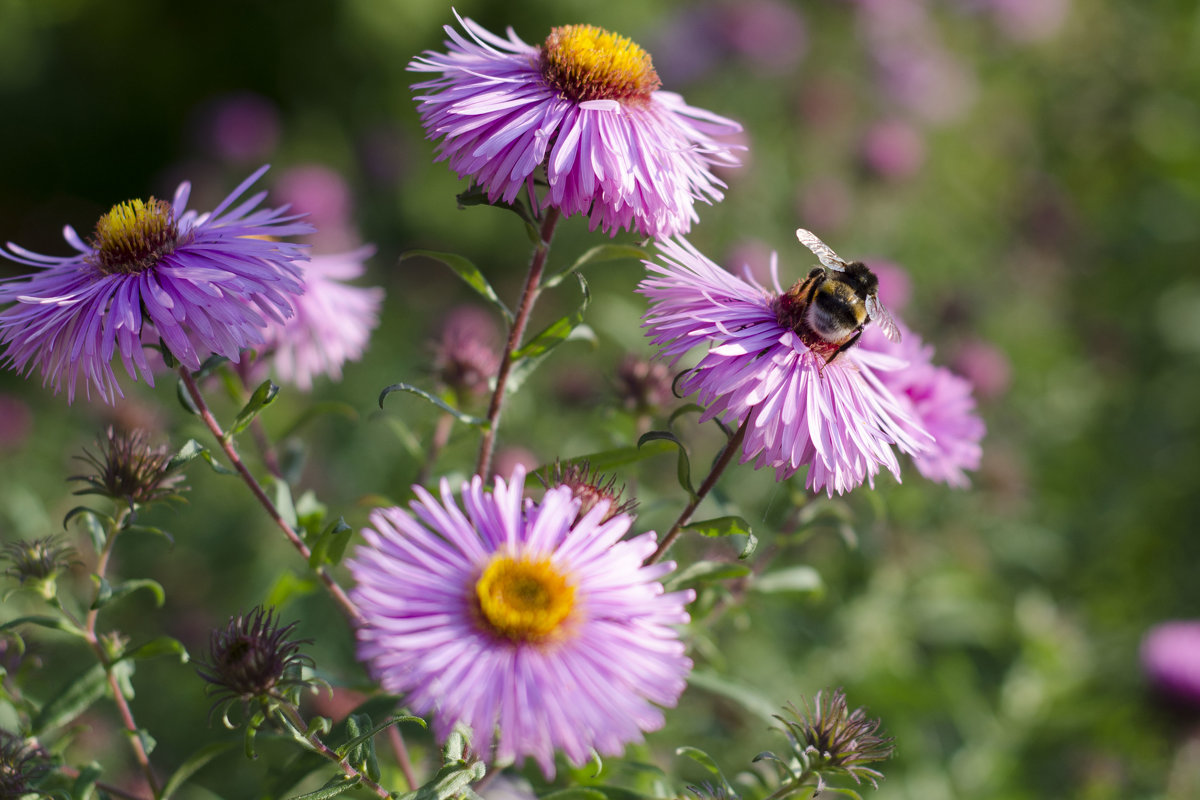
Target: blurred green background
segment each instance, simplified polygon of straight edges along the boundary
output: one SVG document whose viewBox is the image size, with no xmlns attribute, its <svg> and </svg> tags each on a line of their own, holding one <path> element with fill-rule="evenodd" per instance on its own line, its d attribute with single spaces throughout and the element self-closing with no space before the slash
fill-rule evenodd
<svg viewBox="0 0 1200 800">
<path fill-rule="evenodd" d="M 803 493 L 745 467 L 726 476 L 719 502 L 750 520 L 776 566 L 811 564 L 822 574 L 824 591 L 766 597 L 729 591 L 716 615 L 696 625 L 698 668 L 753 689 L 775 707 L 835 685 L 880 718 L 899 746 L 876 798 L 1179 798 L 1200 796 L 1200 769 L 1182 754 L 1198 734 L 1196 712 L 1156 699 L 1138 669 L 1138 642 L 1161 620 L 1200 617 L 1200 273 L 1200 12 L 1193 1 L 915 0 L 697 2 L 460 2 L 462 15 L 537 43 L 553 25 L 588 21 L 629 36 L 651 51 L 666 88 L 744 124 L 748 155 L 720 206 L 703 208 L 690 240 L 719 262 L 761 264 L 778 249 L 785 281 L 807 268 L 791 231 L 810 227 L 845 256 L 887 259 L 907 269 L 912 289 L 902 317 L 938 347 L 938 360 L 972 377 L 989 430 L 973 489 L 959 492 L 922 481 L 914 470 L 831 504 L 806 506 L 814 520 L 796 520 Z M 397 256 L 412 247 L 456 251 L 476 260 L 506 299 L 518 292 L 529 248 L 512 216 L 489 208 L 456 209 L 457 181 L 422 136 L 404 67 L 421 50 L 441 47 L 451 6 L 428 0 L 164 3 L 141 0 L 0 0 L 0 238 L 42 253 L 63 254 L 62 224 L 86 232 L 113 203 L 194 182 L 196 207 L 210 207 L 261 162 L 275 165 L 262 184 L 315 214 L 317 253 L 373 241 L 370 281 L 387 289 L 384 317 L 365 359 L 308 397 L 287 389 L 266 423 L 278 432 L 315 400 L 341 399 L 358 414 L 320 418 L 302 431 L 308 457 L 301 484 L 357 527 L 380 496 L 403 499 L 437 415 L 417 400 L 394 395 L 380 413 L 378 390 L 400 379 L 430 387 L 430 344 L 446 312 L 474 298 L 452 274 Z M 176 545 L 130 537 L 118 552 L 117 573 L 158 578 L 169 590 L 163 610 L 135 595 L 109 621 L 139 640 L 164 630 L 202 654 L 210 628 L 269 595 L 281 566 L 302 577 L 304 567 L 238 485 L 193 465 L 188 508 L 152 510 L 147 521 L 171 529 Z M 0 393 L 0 536 L 7 540 L 60 530 L 76 454 L 110 422 L 148 426 L 176 445 L 205 431 L 179 411 L 169 379 L 154 388 L 126 383 L 127 400 L 115 409 L 54 397 L 35 380 L 1 372 Z M 640 265 L 624 261 L 588 271 L 594 295 L 588 318 L 600 341 L 553 357 L 506 412 L 499 443 L 536 464 L 632 443 L 638 430 L 613 408 L 616 365 L 625 353 L 650 354 L 638 328 Z M 694 685 L 650 747 L 660 763 L 692 782 L 703 776 L 671 749 L 689 743 L 713 752 L 729 775 L 784 741 L 742 705 Z M 159 742 L 153 757 L 167 771 L 201 744 L 233 736 L 206 721 L 207 699 L 191 667 L 163 660 L 140 666 L 134 711 Z M 294 596 L 286 607 L 333 683 L 363 688 L 350 636 L 323 595 Z M 103 760 L 114 783 L 135 779 L 109 703 L 93 707 L 67 757 Z M 639 528 L 666 528 L 683 502 L 661 457 L 621 474 L 643 499 Z M 264 766 L 233 754 L 179 796 L 256 797 L 267 778 Z M 27 691 L 47 696 L 78 670 L 75 644 L 45 636 L 33 655 L 45 665 Z M 563 266 L 599 239 L 578 218 L 561 225 L 551 262 Z M 469 471 L 477 442 L 458 429 L 438 472 Z M 533 329 L 575 304 L 574 288 L 543 299 Z M 680 431 L 704 465 L 717 440 L 685 421 Z M 677 549 L 680 561 L 733 551 L 689 542 Z M 32 601 L 18 594 L 5 603 L 5 617 Z M 82 595 L 91 587 L 84 568 L 72 577 Z"/>
</svg>

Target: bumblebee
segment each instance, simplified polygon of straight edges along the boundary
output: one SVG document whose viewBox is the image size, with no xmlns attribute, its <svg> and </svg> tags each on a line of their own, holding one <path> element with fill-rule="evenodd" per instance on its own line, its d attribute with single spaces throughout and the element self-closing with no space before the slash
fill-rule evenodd
<svg viewBox="0 0 1200 800">
<path fill-rule="evenodd" d="M 805 229 L 797 229 L 796 234 L 800 242 L 817 255 L 822 265 L 814 268 L 778 299 L 777 311 L 779 322 L 795 331 L 809 348 L 825 359 L 827 365 L 856 343 L 868 322 L 874 322 L 890 341 L 900 341 L 900 330 L 878 298 L 878 279 L 862 261 L 846 262 L 816 236 Z"/>
</svg>

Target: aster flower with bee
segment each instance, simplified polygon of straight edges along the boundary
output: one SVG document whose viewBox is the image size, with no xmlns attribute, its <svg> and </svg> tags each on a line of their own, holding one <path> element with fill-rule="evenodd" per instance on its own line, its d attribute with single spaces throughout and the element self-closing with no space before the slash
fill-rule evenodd
<svg viewBox="0 0 1200 800">
<path fill-rule="evenodd" d="M 875 296 L 876 285 L 862 272 L 843 280 L 815 270 L 785 293 L 780 285 L 774 261 L 775 291 L 722 269 L 684 240 L 659 243 L 659 260 L 645 262 L 651 274 L 637 289 L 651 300 L 644 327 L 661 354 L 674 364 L 695 347 L 707 344 L 707 352 L 677 383 L 681 395 L 695 394 L 705 408 L 700 421 L 718 418 L 733 426 L 746 426 L 740 462 L 775 468 L 777 479 L 785 479 L 807 466 L 806 486 L 815 491 L 844 493 L 873 478 L 883 467 L 900 478 L 896 449 L 913 455 L 927 451 L 934 439 L 880 378 L 880 373 L 904 367 L 901 360 L 853 346 L 867 323 L 882 319 L 881 329 L 894 326 Z M 830 252 L 817 254 L 837 267 L 846 264 Z"/>
</svg>

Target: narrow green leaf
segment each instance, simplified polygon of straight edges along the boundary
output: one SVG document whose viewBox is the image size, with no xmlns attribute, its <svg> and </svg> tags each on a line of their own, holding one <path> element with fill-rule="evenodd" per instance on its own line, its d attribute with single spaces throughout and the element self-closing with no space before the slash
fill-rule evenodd
<svg viewBox="0 0 1200 800">
<path fill-rule="evenodd" d="M 687 530 L 695 531 L 707 537 L 721 537 L 733 535 L 745 536 L 746 540 L 738 556 L 740 560 L 747 559 L 757 548 L 757 539 L 752 533 L 750 524 L 743 518 L 738 516 L 725 516 L 706 520 L 693 522 L 683 527 Z"/>
<path fill-rule="evenodd" d="M 281 517 L 293 531 L 298 530 L 298 519 L 290 488 L 286 481 L 274 480 L 273 485 L 275 495 L 274 504 Z"/>
<path fill-rule="evenodd" d="M 820 594 L 824 593 L 824 584 L 820 574 L 814 567 L 803 565 L 773 571 L 759 576 L 751 583 L 749 588 L 753 591 L 761 593 L 789 593 Z"/>
<path fill-rule="evenodd" d="M 390 727 L 401 723 L 414 722 L 425 728 L 426 724 L 422 718 L 408 715 L 399 715 L 388 719 L 381 723 L 374 725 L 369 725 L 370 718 L 364 714 L 352 715 L 347 717 L 347 733 L 353 737 L 337 748 L 336 752 L 343 756 L 356 746 L 370 739 Z M 350 734 L 350 716 L 356 716 L 360 718 L 366 718 L 369 726 L 356 734 Z"/>
<path fill-rule="evenodd" d="M 176 393 L 177 399 L 183 409 L 188 413 L 194 416 L 200 416 L 200 410 L 192 398 L 182 377 L 176 383 Z"/>
<path fill-rule="evenodd" d="M 675 750 L 677 755 L 687 756 L 700 764 L 719 780 L 722 786 L 730 796 L 736 796 L 736 792 L 726 778 L 713 758 L 702 750 L 689 746 L 681 746 Z"/>
<path fill-rule="evenodd" d="M 477 761 L 465 766 L 459 766 L 459 762 L 442 767 L 431 781 L 414 791 L 401 796 L 403 800 L 447 800 L 458 797 L 474 782 L 481 779 L 486 773 L 486 766 L 481 762 Z"/>
<path fill-rule="evenodd" d="M 568 339 L 572 330 L 580 325 L 591 298 L 590 289 L 586 280 L 582 275 L 577 275 L 582 296 L 579 306 L 570 314 L 552 323 L 536 335 L 528 342 L 513 353 L 514 360 L 539 357 Z"/>
<path fill-rule="evenodd" d="M 96 610 L 106 605 L 112 596 L 112 588 L 107 579 L 102 576 L 93 573 L 91 577 L 97 588 L 96 595 L 90 607 L 91 610 Z"/>
<path fill-rule="evenodd" d="M 688 403 L 676 409 L 669 415 L 667 423 L 668 427 L 672 426 L 677 419 L 685 414 L 696 412 L 703 413 L 703 407 L 695 403 Z"/>
<path fill-rule="evenodd" d="M 173 637 L 163 636 L 154 639 L 128 651 L 121 656 L 120 661 L 129 660 L 144 660 L 165 655 L 173 655 L 178 657 L 181 663 L 188 663 L 190 657 L 184 645 Z"/>
<path fill-rule="evenodd" d="M 353 788 L 361 782 L 361 776 L 356 776 L 349 778 L 343 774 L 334 777 L 323 787 L 313 792 L 295 796 L 290 800 L 325 800 L 341 794 Z"/>
<path fill-rule="evenodd" d="M 442 263 L 452 270 L 482 297 L 500 311 L 507 323 L 511 325 L 514 315 L 503 302 L 479 269 L 469 260 L 456 254 L 424 250 L 411 250 L 401 254 L 399 262 L 416 257 L 425 257 Z"/>
<path fill-rule="evenodd" d="M 600 263 L 608 261 L 628 259 L 641 261 L 650 257 L 644 249 L 629 245 L 613 244 L 603 244 L 592 248 L 585 252 L 574 262 L 560 271 L 547 278 L 542 284 L 542 288 L 550 288 L 558 285 L 567 277 L 588 264 Z"/>
<path fill-rule="evenodd" d="M 672 574 L 665 583 L 666 588 L 671 591 L 691 585 L 702 583 L 711 583 L 722 580 L 744 577 L 751 573 L 751 569 L 744 564 L 715 561 L 697 561 Z"/>
<path fill-rule="evenodd" d="M 692 501 L 697 500 L 697 494 L 692 484 L 690 476 L 690 460 L 684 445 L 675 434 L 669 431 L 650 431 L 639 438 L 638 443 L 639 447 L 650 441 L 661 440 L 670 442 L 678 447 L 677 476 L 679 484 L 688 494 Z"/>
<path fill-rule="evenodd" d="M 98 762 L 93 761 L 79 770 L 79 775 L 72 784 L 70 797 L 80 800 L 88 800 L 94 792 L 95 783 L 104 772 Z"/>
<path fill-rule="evenodd" d="M 96 664 L 71 681 L 54 697 L 42 707 L 32 722 L 31 728 L 34 734 L 40 735 L 58 728 L 74 720 L 104 694 L 108 686 L 106 673 L 102 664 Z"/>
<path fill-rule="evenodd" d="M 389 394 L 398 391 L 402 391 L 417 395 L 449 414 L 462 423 L 483 429 L 487 427 L 487 420 L 472 416 L 451 406 L 443 400 L 428 392 L 412 385 L 400 382 L 384 388 L 379 397 L 379 404 L 382 409 L 384 400 Z"/>
<path fill-rule="evenodd" d="M 594 331 L 587 324 L 580 324 L 569 331 L 565 337 L 537 355 L 525 357 L 515 363 L 510 371 L 506 386 L 506 394 L 512 394 L 519 390 L 523 384 L 536 370 L 557 346 L 566 342 L 579 341 L 585 341 L 595 346 L 598 340 Z"/>
<path fill-rule="evenodd" d="M 9 630 L 26 623 L 50 629 L 57 630 L 81 637 L 85 635 L 83 631 L 64 618 L 39 615 L 32 615 L 13 619 L 0 624 L 0 631 Z"/>
<path fill-rule="evenodd" d="M 173 536 L 165 530 L 156 527 L 133 524 L 128 524 L 122 528 L 122 532 L 145 534 L 161 537 L 165 539 L 172 548 L 175 544 Z"/>
<path fill-rule="evenodd" d="M 489 200 L 485 191 L 477 185 L 474 186 L 456 196 L 460 210 L 473 206 L 487 206 L 509 211 L 515 214 L 523 221 L 527 236 L 532 244 L 537 245 L 541 239 L 539 230 L 525 203 L 519 197 L 514 203 L 506 203 L 501 200 L 493 201 Z"/>
<path fill-rule="evenodd" d="M 201 455 L 205 452 L 206 448 L 195 439 L 189 439 L 172 457 L 168 463 L 166 469 L 173 470 L 183 466 Z"/>
<path fill-rule="evenodd" d="M 167 800 L 197 772 L 218 756 L 232 749 L 234 745 L 229 742 L 215 742 L 204 746 L 188 757 L 175 771 L 170 777 L 165 785 L 161 796 L 162 800 Z"/>
<path fill-rule="evenodd" d="M 229 429 L 225 433 L 224 439 L 228 440 L 245 430 L 251 423 L 253 419 L 275 400 L 278 394 L 280 387 L 268 379 L 258 386 L 245 405 L 238 413 Z"/>
</svg>

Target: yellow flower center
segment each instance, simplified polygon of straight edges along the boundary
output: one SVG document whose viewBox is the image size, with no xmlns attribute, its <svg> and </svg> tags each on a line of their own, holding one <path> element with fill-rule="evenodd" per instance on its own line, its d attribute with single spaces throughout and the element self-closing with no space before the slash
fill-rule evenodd
<svg viewBox="0 0 1200 800">
<path fill-rule="evenodd" d="M 493 633 L 517 642 L 537 642 L 545 640 L 560 629 L 574 607 L 575 589 L 549 559 L 514 558 L 506 555 L 497 555 L 491 561 L 475 584 L 475 589 L 481 621 Z"/>
<path fill-rule="evenodd" d="M 132 200 L 116 205 L 98 221 L 91 242 L 96 251 L 87 259 L 105 275 L 118 274 L 135 275 L 154 267 L 161 257 L 173 251 L 178 241 L 178 231 L 170 203 L 151 197 L 149 201 Z"/>
<path fill-rule="evenodd" d="M 651 93 L 660 87 L 661 83 L 647 52 L 629 39 L 592 25 L 568 25 L 552 29 L 541 50 L 541 71 L 544 79 L 564 96 L 576 102 L 609 99 L 635 104 L 649 103 Z"/>
</svg>

